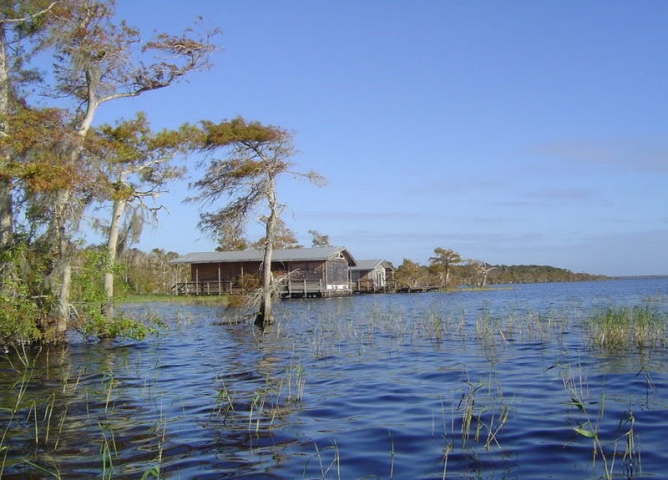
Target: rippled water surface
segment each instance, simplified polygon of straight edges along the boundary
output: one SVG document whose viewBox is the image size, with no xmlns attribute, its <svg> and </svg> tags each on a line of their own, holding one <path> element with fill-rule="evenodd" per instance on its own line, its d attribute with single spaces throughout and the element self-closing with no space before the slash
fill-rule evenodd
<svg viewBox="0 0 668 480">
<path fill-rule="evenodd" d="M 607 307 L 646 305 L 664 313 L 668 311 L 668 278 L 584 283 L 523 285 L 485 291 L 359 296 L 335 299 L 292 300 L 276 305 L 277 322 L 263 333 L 248 324 L 223 324 L 234 313 L 217 307 L 156 303 L 122 305 L 127 314 L 158 316 L 168 327 L 161 335 L 139 342 L 73 343 L 64 351 L 0 358 L 0 461 L 3 478 L 172 478 L 195 479 L 243 478 L 294 479 L 303 478 L 492 479 L 519 478 L 534 479 L 660 478 L 668 478 L 668 351 L 665 346 L 619 351 L 595 346 L 585 318 Z"/>
</svg>

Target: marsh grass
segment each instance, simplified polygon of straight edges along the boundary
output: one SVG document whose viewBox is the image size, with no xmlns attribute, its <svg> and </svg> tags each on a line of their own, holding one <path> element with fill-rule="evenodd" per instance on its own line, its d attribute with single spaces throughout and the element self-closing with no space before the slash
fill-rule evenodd
<svg viewBox="0 0 668 480">
<path fill-rule="evenodd" d="M 254 389 L 245 389 L 231 390 L 227 385 L 224 378 L 220 378 L 221 386 L 217 394 L 213 411 L 215 416 L 222 416 L 226 424 L 232 428 L 244 428 L 249 432 L 258 433 L 262 430 L 268 430 L 272 428 L 277 419 L 290 411 L 289 404 L 302 401 L 304 394 L 306 379 L 305 371 L 301 364 L 293 364 L 274 375 L 266 374 L 263 383 Z M 242 426 L 245 421 L 245 427 Z"/>
<path fill-rule="evenodd" d="M 292 365 L 286 372 L 287 380 L 287 401 L 302 401 L 304 395 L 306 380 L 305 370 L 301 364 Z"/>
<path fill-rule="evenodd" d="M 340 450 L 338 445 L 336 442 L 332 442 L 332 444 L 321 449 L 318 447 L 317 443 L 314 443 L 315 455 L 315 459 L 317 460 L 320 473 L 322 479 L 327 479 L 332 471 L 338 480 L 341 480 L 341 465 Z M 309 458 L 305 463 L 302 474 L 303 478 L 307 478 L 307 470 L 312 458 Z"/>
<path fill-rule="evenodd" d="M 649 303 L 643 305 L 631 307 L 610 307 L 586 318 L 585 323 L 587 327 L 588 343 L 591 347 L 607 350 L 624 350 L 654 348 L 666 346 L 667 342 L 666 328 L 668 323 L 668 315 Z"/>
<path fill-rule="evenodd" d="M 549 312 L 547 314 L 516 312 L 497 315 L 487 306 L 474 314 L 444 315 L 436 308 L 425 308 L 420 316 L 372 305 L 361 321 L 342 308 L 330 316 L 307 311 L 308 320 L 302 320 L 306 331 L 301 337 L 279 322 L 261 335 L 275 335 L 283 340 L 293 336 L 293 342 L 303 342 L 300 346 L 307 356 L 295 352 L 291 358 L 283 357 L 278 364 L 263 365 L 256 377 L 233 383 L 222 376 L 210 418 L 224 417 L 222 428 L 247 432 L 249 437 L 276 428 L 281 419 L 299 409 L 298 402 L 304 401 L 308 373 L 301 362 L 355 354 L 364 360 L 364 355 L 375 355 L 374 349 L 392 354 L 414 344 L 421 348 L 427 343 L 440 343 L 449 339 L 488 347 L 513 348 L 514 342 L 522 340 L 561 341 L 566 330 L 582 327 L 572 318 Z M 6 444 L 16 428 L 26 427 L 35 445 L 46 446 L 49 454 L 58 450 L 63 430 L 67 429 L 68 411 L 58 405 L 58 396 L 77 396 L 87 402 L 97 402 L 102 413 L 95 440 L 102 478 L 111 478 L 120 466 L 115 432 L 120 440 L 125 425 L 117 417 L 123 415 L 121 400 L 116 403 L 124 376 L 110 367 L 101 372 L 94 385 L 85 382 L 85 371 L 64 373 L 62 387 L 38 401 L 29 397 L 36 359 L 24 352 L 12 357 L 12 367 L 22 377 L 14 387 L 15 406 L 5 409 L 8 425 L 0 426 L 0 478 L 4 470 L 11 447 Z M 460 452 L 475 460 L 482 452 L 504 447 L 504 429 L 513 421 L 514 398 L 506 398 L 494 372 L 495 355 L 488 357 L 491 366 L 488 377 L 486 371 L 464 372 L 462 383 L 453 386 L 451 402 L 441 402 L 441 414 L 443 418 L 442 478 L 446 478 L 449 459 Z M 563 389 L 568 393 L 567 405 L 574 410 L 573 441 L 591 441 L 595 466 L 602 462 L 605 478 L 611 478 L 622 462 L 628 473 L 640 471 L 640 452 L 635 431 L 635 413 L 630 409 L 613 419 L 618 432 L 611 437 L 604 395 L 593 399 L 583 373 L 562 372 Z M 607 348 L 665 346 L 665 315 L 649 307 L 610 309 L 612 314 L 591 317 L 586 324 L 587 339 L 596 339 L 591 345 Z M 156 455 L 148 462 L 132 466 L 137 478 L 160 478 L 167 421 L 163 417 L 150 429 L 150 444 L 144 446 Z M 310 467 L 323 477 L 340 477 L 342 458 L 335 440 L 329 447 L 316 444 Z M 58 464 L 38 457 L 20 460 L 37 470 L 59 479 Z M 396 452 L 402 447 L 389 431 L 390 479 L 395 475 Z M 649 371 L 642 371 L 648 395 L 655 387 Z M 183 328 L 193 324 L 193 317 L 183 317 Z M 484 348 L 496 355 L 497 348 Z M 608 339 L 622 338 L 608 345 Z M 600 327 L 603 337 L 596 336 Z M 152 393 L 150 380 L 146 386 Z"/>
<path fill-rule="evenodd" d="M 114 474 L 114 460 L 118 458 L 118 451 L 116 445 L 114 432 L 110 425 L 103 425 L 98 421 L 98 426 L 101 432 L 102 439 L 100 447 L 101 467 L 101 473 L 100 475 L 102 479 L 112 479 Z"/>
<path fill-rule="evenodd" d="M 13 402 L 9 406 L 1 408 L 5 423 L 0 438 L 0 478 L 2 478 L 6 468 L 17 464 L 24 463 L 53 478 L 60 478 L 60 473 L 54 464 L 52 470 L 43 465 L 38 456 L 41 451 L 53 451 L 58 448 L 60 438 L 67 415 L 67 410 L 58 411 L 55 392 L 42 398 L 30 393 L 41 350 L 34 353 L 29 352 L 26 346 L 14 346 L 15 351 L 12 357 L 5 355 L 4 359 L 7 363 L 20 377 L 12 386 L 10 390 L 14 396 Z M 17 438 L 26 443 L 31 443 L 33 454 L 19 458 L 8 458 L 15 448 L 15 443 Z"/>
<path fill-rule="evenodd" d="M 66 355 L 60 354 L 60 364 L 51 365 L 53 351 L 40 349 L 31 352 L 26 348 L 18 347 L 16 351 L 2 359 L 16 375 L 17 380 L 2 393 L 8 393 L 0 408 L 0 479 L 7 473 L 16 474 L 18 470 L 45 478 L 62 478 L 58 459 L 62 455 L 71 455 L 72 442 L 80 441 L 84 444 L 98 445 L 99 471 L 97 478 L 112 479 L 120 472 L 116 464 L 121 458 L 116 434 L 131 425 L 123 412 L 116 412 L 117 376 L 111 367 L 101 374 L 101 381 L 86 383 L 81 380 L 86 376 L 85 369 L 80 369 L 77 375 L 72 375 L 69 365 L 64 364 Z M 144 478 L 159 478 L 162 461 L 162 446 L 165 442 L 166 422 L 161 414 L 161 419 L 147 434 L 148 447 L 156 451 L 156 457 L 146 465 L 127 465 L 123 467 L 137 474 L 138 479 L 144 471 Z M 50 384 L 49 389 L 35 389 L 48 377 L 50 368 L 59 368 L 61 373 L 59 383 Z M 81 401 L 84 409 L 73 417 L 66 404 L 68 400 Z"/>
<path fill-rule="evenodd" d="M 504 398 L 501 387 L 497 382 L 493 381 L 490 374 L 490 381 L 486 384 L 483 380 L 473 383 L 468 378 L 464 380 L 465 387 L 455 410 L 461 414 L 460 425 L 461 445 L 463 449 L 473 449 L 482 443 L 482 450 L 487 451 L 493 445 L 501 448 L 499 434 L 506 424 L 508 420 L 511 406 Z"/>
<path fill-rule="evenodd" d="M 633 479 L 642 472 L 641 456 L 637 444 L 637 436 L 635 432 L 635 418 L 632 408 L 627 409 L 615 420 L 617 424 L 616 433 L 612 439 L 604 439 L 604 423 L 606 419 L 606 397 L 602 392 L 597 399 L 592 400 L 586 379 L 579 368 L 575 375 L 569 367 L 561 373 L 564 389 L 569 397 L 567 405 L 575 408 L 578 413 L 577 426 L 573 427 L 574 436 L 573 441 L 577 438 L 584 438 L 592 443 L 592 464 L 595 468 L 598 458 L 601 462 L 603 467 L 603 475 L 606 480 L 610 480 L 618 474 L 615 473 L 616 461 L 620 458 L 625 470 L 626 478 Z"/>
<path fill-rule="evenodd" d="M 232 398 L 231 394 L 227 387 L 223 378 L 221 381 L 222 385 L 216 396 L 215 407 L 214 412 L 218 415 L 227 415 L 228 412 L 234 412 L 234 402 Z"/>
<path fill-rule="evenodd" d="M 375 354 L 374 350 L 384 350 L 389 354 L 411 345 L 421 345 L 426 341 L 437 343 L 454 340 L 477 343 L 491 353 L 488 359 L 492 365 L 488 378 L 470 380 L 467 373 L 451 404 L 442 406 L 444 443 L 441 452 L 442 478 L 446 478 L 449 460 L 461 452 L 475 461 L 485 452 L 504 448 L 504 431 L 513 420 L 514 398 L 508 399 L 493 373 L 497 351 L 513 347 L 516 342 L 554 342 L 564 348 L 571 347 L 562 343 L 567 333 L 588 332 L 575 316 L 549 310 L 542 313 L 519 311 L 496 313 L 486 304 L 475 315 L 464 311 L 457 315 L 443 315 L 437 307 L 427 308 L 418 316 L 397 309 L 371 304 L 361 318 L 352 315 L 343 307 L 326 315 L 307 308 L 303 322 L 305 326 L 302 345 L 309 346 L 312 359 L 335 358 L 352 354 L 362 358 Z M 605 411 L 605 396 L 590 402 L 588 387 L 583 377 L 568 380 L 564 377 L 564 389 L 570 393 L 568 405 L 576 410 L 579 419 L 572 435 L 580 440 L 586 439 L 592 443 L 594 465 L 602 468 L 606 479 L 610 478 L 623 464 L 627 471 L 637 471 L 641 462 L 634 425 L 635 417 L 631 409 L 614 419 L 619 428 L 615 436 L 608 435 L 609 412 Z M 287 410 L 290 402 L 302 400 L 306 375 L 302 365 L 291 365 L 250 390 L 232 390 L 223 381 L 216 404 L 217 413 L 226 417 L 226 426 L 256 433 L 263 429 L 274 429 L 276 420 Z M 310 462 L 317 461 L 322 478 L 340 475 L 341 454 L 335 445 L 319 449 L 316 444 L 316 452 Z M 262 335 L 290 336 L 295 335 L 280 319 L 270 330 L 265 331 Z M 390 432 L 390 479 L 395 473 L 395 450 L 401 451 Z M 647 346 L 662 345 L 644 340 Z M 651 377 L 647 377 L 647 386 L 651 389 Z"/>
<path fill-rule="evenodd" d="M 147 294 L 145 295 L 128 295 L 122 299 L 122 303 L 138 303 L 165 302 L 174 304 L 191 305 L 209 305 L 216 306 L 218 305 L 227 306 L 230 298 L 228 295 L 204 295 L 200 296 L 188 295 Z"/>
<path fill-rule="evenodd" d="M 559 344 L 563 343 L 564 334 L 569 327 L 567 316 L 550 311 L 544 314 L 540 314 L 533 312 L 516 313 L 512 312 L 499 315 L 495 315 L 487 308 L 482 308 L 476 317 L 474 322 L 473 335 L 475 340 L 485 347 L 502 346 L 508 345 L 512 341 L 539 341 L 544 343 L 554 341 Z"/>
</svg>

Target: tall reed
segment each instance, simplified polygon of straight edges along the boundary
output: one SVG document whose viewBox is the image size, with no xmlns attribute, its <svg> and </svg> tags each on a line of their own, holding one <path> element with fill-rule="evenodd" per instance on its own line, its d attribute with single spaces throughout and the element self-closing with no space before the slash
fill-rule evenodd
<svg viewBox="0 0 668 480">
<path fill-rule="evenodd" d="M 28 394 L 37 368 L 37 363 L 42 351 L 30 352 L 25 345 L 16 345 L 12 356 L 5 354 L 3 359 L 20 376 L 9 391 L 14 393 L 14 398 L 11 404 L 1 409 L 3 414 L 5 424 L 0 435 L 0 479 L 4 474 L 6 468 L 23 463 L 32 467 L 55 478 L 61 478 L 56 465 L 52 465 L 53 471 L 38 462 L 37 453 L 33 454 L 35 458 L 27 457 L 10 457 L 15 448 L 9 441 L 17 442 L 17 435 L 24 443 L 28 442 L 33 443 L 35 452 L 42 449 L 53 450 L 57 449 L 67 414 L 67 408 L 62 412 L 57 411 L 55 392 L 41 398 Z"/>
<path fill-rule="evenodd" d="M 592 457 L 592 465 L 595 466 L 597 458 L 600 458 L 603 464 L 603 475 L 606 480 L 611 480 L 615 475 L 615 462 L 620 456 L 626 468 L 627 477 L 632 478 L 642 471 L 640 453 L 636 445 L 635 418 L 632 408 L 623 412 L 617 422 L 617 435 L 609 441 L 604 441 L 602 431 L 602 424 L 606 418 L 605 401 L 605 396 L 602 392 L 597 400 L 590 400 L 589 388 L 586 379 L 580 370 L 575 375 L 569 367 L 561 373 L 564 388 L 569 396 L 568 405 L 576 408 L 580 416 L 577 426 L 572 428 L 576 437 L 582 437 L 591 441 L 593 450 Z M 618 450 L 620 442 L 624 447 L 623 453 Z"/>
</svg>

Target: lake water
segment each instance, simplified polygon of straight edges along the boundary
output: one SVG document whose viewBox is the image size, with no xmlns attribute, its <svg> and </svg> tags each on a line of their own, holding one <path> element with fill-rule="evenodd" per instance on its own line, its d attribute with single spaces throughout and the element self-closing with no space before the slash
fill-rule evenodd
<svg viewBox="0 0 668 480">
<path fill-rule="evenodd" d="M 221 324 L 236 313 L 217 307 L 163 303 L 122 305 L 121 309 L 134 316 L 156 315 L 168 327 L 161 335 L 138 342 L 120 341 L 92 344 L 76 340 L 64 351 L 6 355 L 0 361 L 0 460 L 2 479 L 64 478 L 307 479 L 521 479 L 668 478 L 668 347 L 659 344 L 651 348 L 609 349 L 594 345 L 584 319 L 603 308 L 644 305 L 668 313 L 668 279 L 638 279 L 580 283 L 521 285 L 482 291 L 384 295 L 285 301 L 276 306 L 277 322 L 263 333 L 249 324 Z"/>
</svg>

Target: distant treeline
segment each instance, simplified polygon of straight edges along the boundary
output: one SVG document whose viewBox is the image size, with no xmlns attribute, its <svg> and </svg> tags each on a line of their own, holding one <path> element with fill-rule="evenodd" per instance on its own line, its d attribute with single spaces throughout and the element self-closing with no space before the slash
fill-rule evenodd
<svg viewBox="0 0 668 480">
<path fill-rule="evenodd" d="M 609 277 L 601 275 L 594 275 L 586 273 L 575 273 L 566 269 L 542 265 L 497 265 L 490 268 L 487 274 L 487 284 L 494 284 L 540 283 L 559 282 L 568 282 L 602 280 Z M 469 285 L 476 285 L 480 283 L 480 274 L 475 271 L 471 271 L 466 265 L 452 267 L 461 275 L 460 284 Z"/>
<path fill-rule="evenodd" d="M 425 286 L 433 288 L 447 289 L 459 286 L 485 287 L 491 284 L 566 282 L 600 280 L 608 277 L 583 273 L 575 273 L 566 269 L 542 265 L 494 265 L 478 259 L 463 259 L 460 254 L 451 249 L 436 247 L 434 251 L 434 256 L 429 258 L 429 265 L 422 265 L 405 258 L 394 274 L 394 279 L 398 289 L 418 289 Z"/>
</svg>

